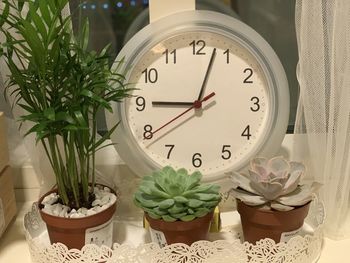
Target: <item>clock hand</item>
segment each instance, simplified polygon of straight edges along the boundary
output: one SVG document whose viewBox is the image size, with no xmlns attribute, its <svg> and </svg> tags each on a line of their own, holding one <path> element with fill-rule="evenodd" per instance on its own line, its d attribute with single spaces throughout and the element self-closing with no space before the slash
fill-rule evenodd
<svg viewBox="0 0 350 263">
<path fill-rule="evenodd" d="M 153 101 L 152 104 L 154 106 L 192 106 L 193 104 L 193 102 L 178 102 L 162 101 Z"/>
<path fill-rule="evenodd" d="M 216 54 L 216 48 L 214 48 L 211 56 L 207 70 L 201 87 L 199 95 L 197 99 L 198 101 L 201 100 L 202 96 L 203 96 L 206 85 L 212 68 L 214 60 L 215 60 Z"/>
<path fill-rule="evenodd" d="M 215 94 L 215 92 L 213 92 L 203 98 L 202 100 L 198 100 L 194 101 L 191 105 L 193 105 L 180 114 L 173 118 L 169 121 L 154 131 L 149 133 L 151 133 L 152 134 L 144 138 L 144 139 L 148 139 L 152 137 L 155 133 L 162 129 L 176 120 L 187 113 L 188 112 L 195 108 L 195 109 L 199 109 L 202 108 L 202 102 L 204 102 L 208 100 L 214 96 Z"/>
</svg>

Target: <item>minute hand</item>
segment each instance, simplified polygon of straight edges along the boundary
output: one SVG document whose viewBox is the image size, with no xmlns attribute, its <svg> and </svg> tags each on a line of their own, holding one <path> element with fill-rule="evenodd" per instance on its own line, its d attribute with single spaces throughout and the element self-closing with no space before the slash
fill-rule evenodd
<svg viewBox="0 0 350 263">
<path fill-rule="evenodd" d="M 199 102 L 202 99 L 207 82 L 213 65 L 214 59 L 215 61 L 216 53 L 216 48 L 214 48 L 211 56 L 207 70 L 201 87 L 199 95 L 197 99 Z"/>
</svg>

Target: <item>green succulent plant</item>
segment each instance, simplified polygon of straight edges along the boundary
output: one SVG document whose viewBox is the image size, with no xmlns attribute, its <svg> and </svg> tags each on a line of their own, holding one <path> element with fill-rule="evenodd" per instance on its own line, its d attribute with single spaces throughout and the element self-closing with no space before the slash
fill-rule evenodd
<svg viewBox="0 0 350 263">
<path fill-rule="evenodd" d="M 197 171 L 189 175 L 187 170 L 182 168 L 176 171 L 171 166 L 166 166 L 161 170 L 154 172 L 152 175 L 144 177 L 138 189 L 134 195 L 134 201 L 136 205 L 144 210 L 151 217 L 155 219 L 161 219 L 168 222 L 173 222 L 178 220 L 185 221 L 191 221 L 198 217 L 202 217 L 214 210 L 217 205 L 221 201 L 221 197 L 219 193 L 220 186 L 212 184 L 200 184 L 202 174 Z"/>
</svg>

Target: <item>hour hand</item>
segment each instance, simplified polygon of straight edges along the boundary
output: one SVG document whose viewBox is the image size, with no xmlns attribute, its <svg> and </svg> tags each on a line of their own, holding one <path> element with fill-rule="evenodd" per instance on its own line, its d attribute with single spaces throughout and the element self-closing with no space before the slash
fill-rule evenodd
<svg viewBox="0 0 350 263">
<path fill-rule="evenodd" d="M 193 102 L 185 102 L 169 101 L 152 101 L 152 105 L 155 106 L 187 106 L 185 107 L 189 106 L 192 106 L 193 104 Z"/>
</svg>

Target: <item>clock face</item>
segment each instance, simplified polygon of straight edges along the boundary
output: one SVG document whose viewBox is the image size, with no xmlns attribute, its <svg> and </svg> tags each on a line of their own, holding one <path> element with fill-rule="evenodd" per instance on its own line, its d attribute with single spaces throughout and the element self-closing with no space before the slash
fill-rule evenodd
<svg viewBox="0 0 350 263">
<path fill-rule="evenodd" d="M 171 165 L 175 168 L 185 167 L 190 171 L 199 170 L 205 174 L 217 174 L 233 166 L 244 159 L 259 143 L 265 135 L 271 109 L 268 86 L 260 65 L 254 56 L 245 48 L 235 41 L 217 33 L 203 32 L 186 32 L 172 36 L 159 42 L 146 51 L 138 60 L 131 71 L 130 82 L 135 84 L 134 96 L 126 102 L 125 107 L 127 121 L 130 130 L 138 145 L 147 156 L 160 166 Z M 212 96 L 195 107 L 192 103 L 205 99 L 208 95 Z"/>
<path fill-rule="evenodd" d="M 245 167 L 253 157 L 260 156 L 270 157 L 279 147 L 284 136 L 288 120 L 289 98 L 287 81 L 281 64 L 270 46 L 253 30 L 239 21 L 218 13 L 203 11 L 189 11 L 172 15 L 149 25 L 133 37 L 122 50 L 115 61 L 125 60 L 121 67 L 127 71 L 126 82 L 131 84 L 135 89 L 132 97 L 123 102 L 115 105 L 116 110 L 114 114 L 107 114 L 107 124 L 112 128 L 116 120 L 120 120 L 121 124 L 117 133 L 112 134 L 112 138 L 121 157 L 137 175 L 143 175 L 167 165 L 172 165 L 175 169 L 184 167 L 191 172 L 198 170 L 202 172 L 205 180 L 214 180 L 224 177 L 226 171 L 239 170 Z"/>
</svg>

